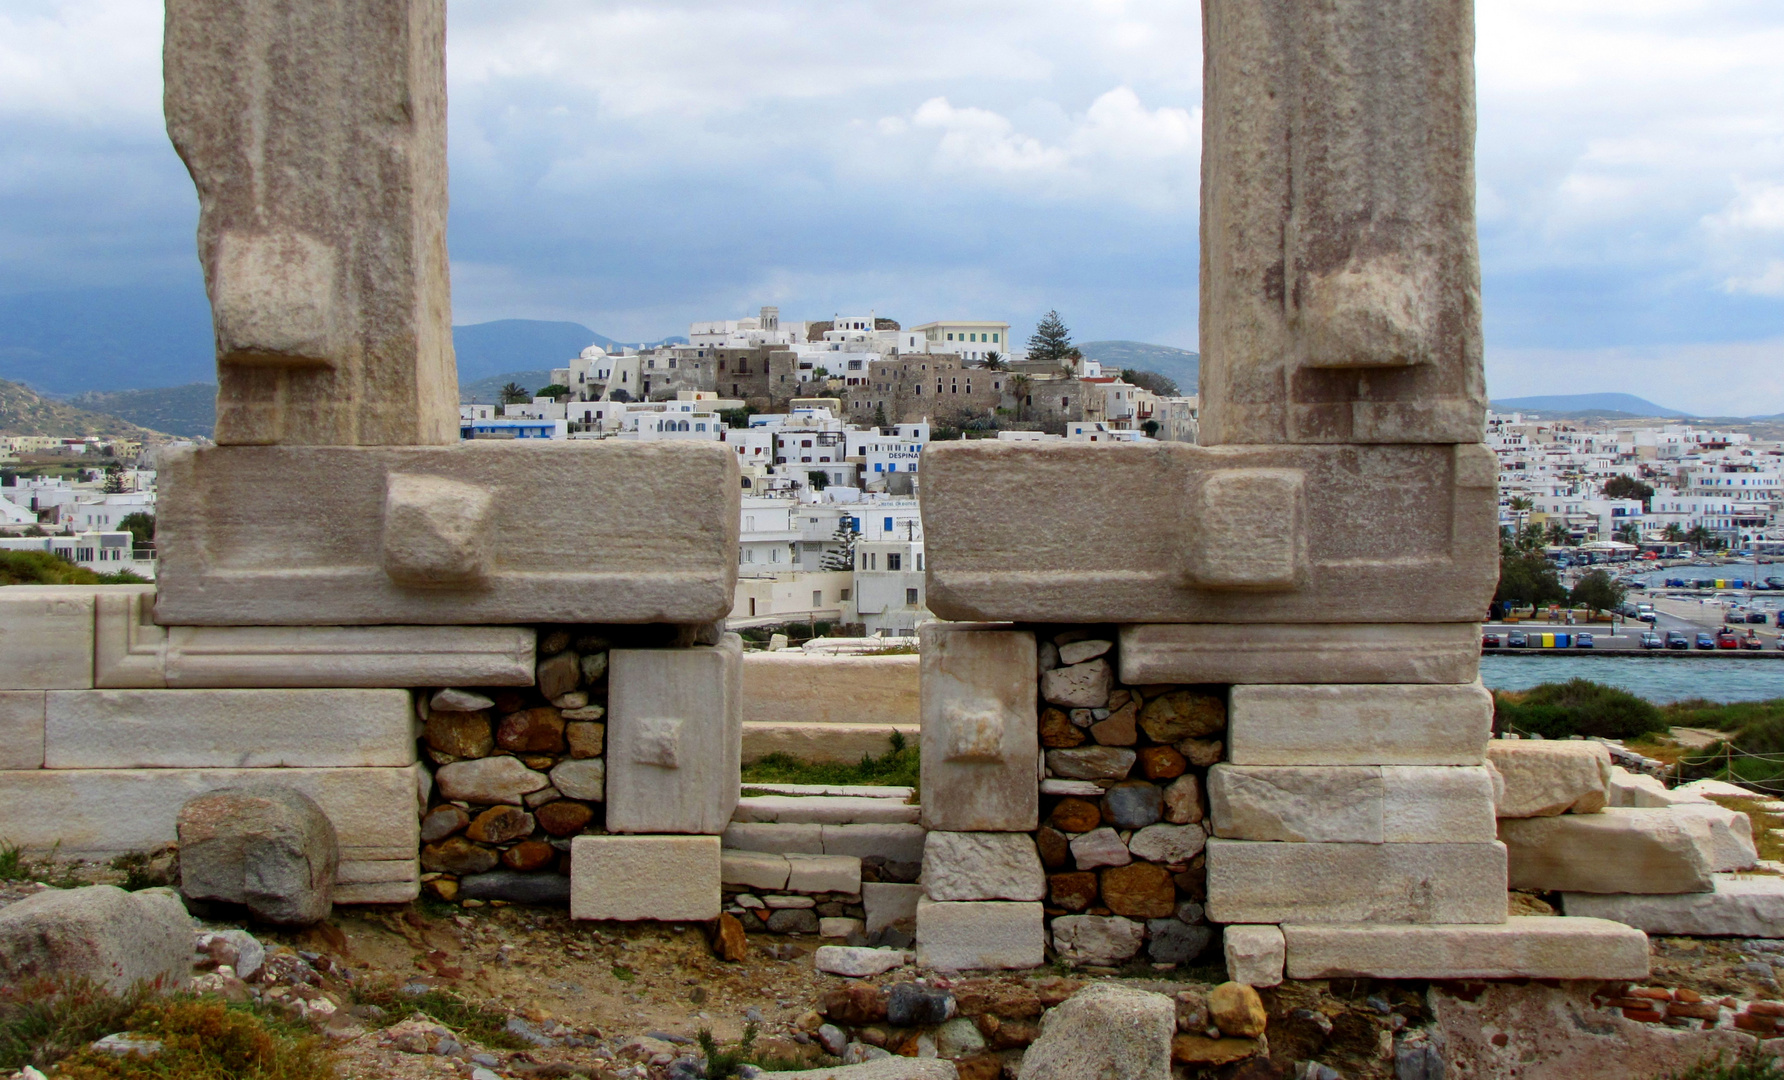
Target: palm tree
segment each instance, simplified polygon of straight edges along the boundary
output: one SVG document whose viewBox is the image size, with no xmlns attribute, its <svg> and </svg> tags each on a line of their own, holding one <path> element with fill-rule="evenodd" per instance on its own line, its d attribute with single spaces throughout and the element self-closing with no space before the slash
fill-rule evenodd
<svg viewBox="0 0 1784 1080">
<path fill-rule="evenodd" d="M 1565 545 L 1571 539 L 1571 535 L 1567 528 L 1559 522 L 1550 522 L 1545 533 L 1545 540 L 1551 545 Z"/>
<path fill-rule="evenodd" d="M 1515 514 L 1526 513 L 1533 509 L 1534 506 L 1532 498 L 1521 496 L 1514 496 L 1509 501 L 1509 509 Z"/>
<path fill-rule="evenodd" d="M 1627 543 L 1638 543 L 1640 539 L 1640 528 L 1635 522 L 1627 522 L 1617 527 L 1614 533 L 1614 538 Z"/>
<path fill-rule="evenodd" d="M 1663 531 L 1663 538 L 1671 543 L 1683 542 L 1685 538 L 1685 532 L 1677 522 L 1672 522 L 1667 525 Z"/>
<path fill-rule="evenodd" d="M 499 392 L 502 404 L 524 403 L 530 400 L 530 391 L 511 381 L 503 386 Z"/>
<path fill-rule="evenodd" d="M 1002 371 L 1007 369 L 1007 362 L 1003 355 L 996 351 L 991 351 L 985 354 L 984 365 L 987 370 Z"/>
<path fill-rule="evenodd" d="M 1027 398 L 1031 387 L 1031 381 L 1028 376 L 1021 374 L 1016 374 L 1009 377 L 1006 381 L 1006 391 L 1012 395 L 1015 401 L 1017 418 L 1020 422 L 1025 418 Z"/>
<path fill-rule="evenodd" d="M 1701 522 L 1692 526 L 1685 534 L 1684 540 L 1700 551 L 1707 549 L 1712 545 L 1716 536 Z"/>
</svg>

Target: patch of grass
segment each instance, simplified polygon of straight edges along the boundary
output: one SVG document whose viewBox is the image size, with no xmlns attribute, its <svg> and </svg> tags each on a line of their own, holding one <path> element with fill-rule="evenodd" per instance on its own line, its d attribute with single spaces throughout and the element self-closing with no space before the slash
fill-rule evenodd
<svg viewBox="0 0 1784 1080">
<path fill-rule="evenodd" d="M 38 977 L 0 986 L 0 1071 L 11 1072 L 29 1064 L 43 1070 L 106 1034 L 123 1030 L 127 1021 L 153 994 L 141 986 L 119 996 L 88 980 L 56 980 Z"/>
<path fill-rule="evenodd" d="M 1750 702 L 1720 703 L 1697 698 L 1661 705 L 1661 713 L 1669 725 L 1733 732 L 1761 721 L 1784 721 L 1784 699 Z"/>
<path fill-rule="evenodd" d="M 120 1029 L 161 1042 L 162 1050 L 153 1057 L 119 1056 L 82 1048 L 61 1062 L 57 1075 L 72 1080 L 162 1080 L 173 1076 L 185 1080 L 334 1080 L 332 1058 L 315 1035 L 297 1032 L 287 1025 L 274 1025 L 245 1006 L 232 1007 L 217 1000 L 178 995 L 146 1001 L 127 1017 Z"/>
<path fill-rule="evenodd" d="M 613 977 L 622 982 L 629 983 L 634 982 L 637 976 L 634 970 L 624 965 L 615 964 L 611 968 L 611 973 Z"/>
<path fill-rule="evenodd" d="M 394 980 L 382 979 L 358 984 L 351 990 L 353 1004 L 374 1005 L 384 1011 L 383 1026 L 389 1026 L 416 1012 L 423 1013 L 441 1024 L 490 1047 L 511 1050 L 526 1049 L 529 1043 L 506 1029 L 507 1012 L 470 1001 L 446 990 L 431 989 L 417 996 L 402 995 Z"/>
<path fill-rule="evenodd" d="M 42 551 L 0 551 L 0 586 L 13 585 L 65 584 L 70 585 L 102 584 L 99 574 Z"/>
<path fill-rule="evenodd" d="M 14 881 L 23 880 L 29 877 L 29 866 L 21 846 L 0 839 L 0 881 Z"/>
<path fill-rule="evenodd" d="M 697 1041 L 706 1059 L 705 1074 L 707 1080 L 730 1080 L 738 1075 L 740 1067 L 746 1064 L 758 1064 L 751 1060 L 754 1046 L 758 1033 L 758 1026 L 754 1021 L 746 1023 L 742 1038 L 735 1048 L 729 1050 L 721 1049 L 709 1029 L 701 1028 L 697 1034 Z"/>
<path fill-rule="evenodd" d="M 1784 1080 L 1784 1071 L 1774 1059 L 1755 1057 L 1731 1062 L 1723 1055 L 1719 1054 L 1714 1058 L 1707 1058 L 1683 1072 L 1670 1074 L 1671 1080 Z"/>
<path fill-rule="evenodd" d="M 744 783 L 781 783 L 918 787 L 920 767 L 918 747 L 909 744 L 903 734 L 895 731 L 890 735 L 888 751 L 878 756 L 864 755 L 860 762 L 854 764 L 809 762 L 784 753 L 772 753 L 742 768 Z"/>
<path fill-rule="evenodd" d="M 1755 711 L 1723 740 L 1682 758 L 1679 764 L 1681 773 L 1688 777 L 1723 776 L 1732 772 L 1728 779 L 1758 783 L 1784 780 L 1784 715 Z M 1746 757 L 1741 755 L 1761 755 L 1761 757 Z"/>
<path fill-rule="evenodd" d="M 59 841 L 47 856 L 39 859 L 31 859 L 21 847 L 0 839 L 0 881 L 40 881 L 56 888 L 73 888 L 88 884 L 77 875 L 73 866 L 57 864 L 56 855 L 59 850 Z"/>
<path fill-rule="evenodd" d="M 155 865 L 154 854 L 149 852 L 128 852 L 113 858 L 109 864 L 110 868 L 125 875 L 118 886 L 132 892 L 147 888 L 171 885 L 176 883 L 169 875 L 166 867 Z"/>
<path fill-rule="evenodd" d="M 1584 679 L 1574 679 L 1564 683 L 1545 683 L 1520 693 L 1500 692 L 1495 694 L 1495 731 L 1509 730 L 1551 738 L 1565 738 L 1576 735 L 1623 739 L 1667 731 L 1669 725 L 1655 705 L 1626 691 Z"/>
</svg>

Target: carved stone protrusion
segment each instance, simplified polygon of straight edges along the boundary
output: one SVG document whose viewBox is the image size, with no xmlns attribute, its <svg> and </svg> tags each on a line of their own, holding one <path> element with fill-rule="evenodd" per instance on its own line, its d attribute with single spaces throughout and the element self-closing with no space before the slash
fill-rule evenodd
<svg viewBox="0 0 1784 1080">
<path fill-rule="evenodd" d="M 388 476 L 384 518 L 383 563 L 386 573 L 398 584 L 419 588 L 473 588 L 484 581 L 492 546 L 494 499 L 488 488 L 436 476 L 393 473 Z"/>
<path fill-rule="evenodd" d="M 1308 578 L 1303 470 L 1260 468 L 1218 470 L 1201 479 L 1192 518 L 1196 530 L 1189 554 L 1189 583 L 1203 588 L 1278 591 L 1301 588 Z"/>
</svg>

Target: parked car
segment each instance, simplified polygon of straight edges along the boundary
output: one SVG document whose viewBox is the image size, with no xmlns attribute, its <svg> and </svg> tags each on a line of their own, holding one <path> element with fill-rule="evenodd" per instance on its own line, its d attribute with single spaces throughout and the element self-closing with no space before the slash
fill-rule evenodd
<svg viewBox="0 0 1784 1080">
<path fill-rule="evenodd" d="M 1684 650 L 1690 648 L 1690 641 L 1685 633 L 1678 631 L 1667 631 L 1665 639 L 1666 648 L 1674 650 Z"/>
<path fill-rule="evenodd" d="M 1763 649 L 1763 641 L 1755 635 L 1751 634 L 1740 641 L 1740 648 L 1744 650 L 1757 651 Z"/>
<path fill-rule="evenodd" d="M 1596 647 L 1593 633 L 1581 632 L 1573 635 L 1573 643 L 1574 647 L 1588 649 Z"/>
<path fill-rule="evenodd" d="M 1716 634 L 1715 648 L 1723 650 L 1729 650 L 1738 649 L 1740 639 L 1738 635 L 1726 630 Z"/>
<path fill-rule="evenodd" d="M 1657 622 L 1657 616 L 1655 612 L 1651 610 L 1645 610 L 1640 612 L 1637 616 L 1638 620 L 1646 623 L 1653 624 Z"/>
<path fill-rule="evenodd" d="M 1523 648 L 1528 646 L 1527 635 L 1521 631 L 1512 631 L 1507 635 L 1506 646 L 1510 648 Z"/>
<path fill-rule="evenodd" d="M 1482 648 L 1496 648 L 1500 647 L 1501 641 L 1500 636 L 1496 633 L 1484 633 L 1482 639 Z"/>
<path fill-rule="evenodd" d="M 1768 621 L 1767 615 L 1763 612 L 1758 611 L 1748 612 L 1746 622 L 1750 624 L 1765 625 Z"/>
<path fill-rule="evenodd" d="M 1707 632 L 1701 632 L 1696 635 L 1695 640 L 1695 648 L 1702 650 L 1713 650 L 1717 647 L 1715 636 Z"/>
<path fill-rule="evenodd" d="M 1652 632 L 1643 632 L 1640 637 L 1640 647 L 1643 649 L 1659 649 L 1663 648 L 1663 639 L 1658 633 Z"/>
</svg>

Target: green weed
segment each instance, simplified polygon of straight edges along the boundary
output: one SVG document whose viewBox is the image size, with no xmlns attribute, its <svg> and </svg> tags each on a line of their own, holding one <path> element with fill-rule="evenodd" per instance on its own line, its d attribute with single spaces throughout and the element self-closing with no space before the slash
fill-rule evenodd
<svg viewBox="0 0 1784 1080">
<path fill-rule="evenodd" d="M 769 754 L 742 768 L 744 783 L 781 783 L 918 787 L 920 777 L 920 758 L 918 748 L 909 744 L 902 733 L 894 731 L 890 736 L 888 751 L 878 756 L 864 755 L 860 762 L 854 764 L 809 762 L 784 753 Z"/>
<path fill-rule="evenodd" d="M 376 1006 L 384 1012 L 383 1026 L 389 1026 L 416 1012 L 421 1012 L 443 1025 L 489 1047 L 504 1049 L 525 1049 L 530 1044 L 506 1029 L 507 1012 L 476 1003 L 445 990 L 431 989 L 417 996 L 403 995 L 393 980 L 375 980 L 356 985 L 351 992 L 353 1004 Z"/>
<path fill-rule="evenodd" d="M 1784 1070 L 1774 1060 L 1755 1057 L 1744 1061 L 1729 1062 L 1724 1055 L 1719 1054 L 1714 1058 L 1701 1061 L 1686 1071 L 1671 1074 L 1671 1080 L 1784 1080 Z"/>
</svg>

